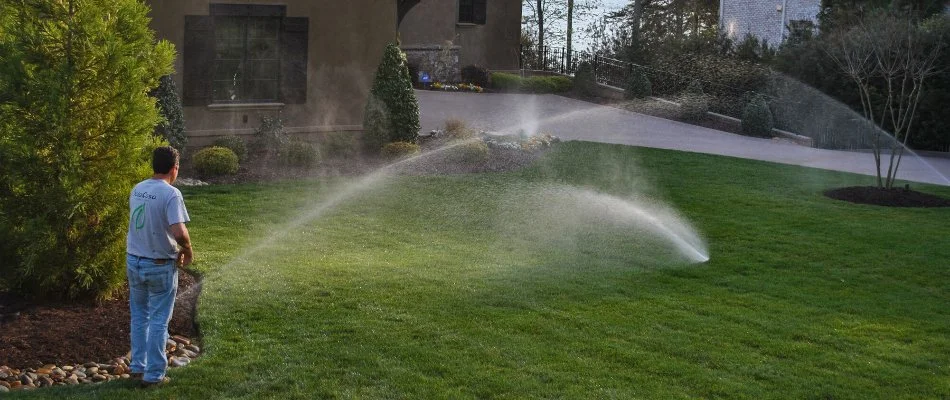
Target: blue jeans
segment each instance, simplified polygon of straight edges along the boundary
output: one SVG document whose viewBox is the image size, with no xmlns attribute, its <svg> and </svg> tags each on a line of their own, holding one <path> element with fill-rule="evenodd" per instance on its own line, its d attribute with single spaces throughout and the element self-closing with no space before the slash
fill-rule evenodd
<svg viewBox="0 0 950 400">
<path fill-rule="evenodd" d="M 134 373 L 144 373 L 143 380 L 149 382 L 159 382 L 165 375 L 168 361 L 165 352 L 165 345 L 168 338 L 168 325 L 171 318 L 178 287 L 178 274 L 174 260 L 167 260 L 160 264 L 151 259 L 131 255 L 127 255 L 127 276 L 130 290 L 131 338 L 131 351 L 130 370 Z"/>
</svg>

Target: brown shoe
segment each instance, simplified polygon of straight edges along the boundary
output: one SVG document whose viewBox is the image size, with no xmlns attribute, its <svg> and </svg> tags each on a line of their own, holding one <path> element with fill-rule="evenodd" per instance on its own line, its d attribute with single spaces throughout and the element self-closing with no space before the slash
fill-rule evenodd
<svg viewBox="0 0 950 400">
<path fill-rule="evenodd" d="M 159 381 L 154 382 L 146 381 L 141 381 L 140 386 L 142 388 L 149 388 L 161 386 L 169 383 L 171 379 L 168 376 L 164 377 Z"/>
</svg>

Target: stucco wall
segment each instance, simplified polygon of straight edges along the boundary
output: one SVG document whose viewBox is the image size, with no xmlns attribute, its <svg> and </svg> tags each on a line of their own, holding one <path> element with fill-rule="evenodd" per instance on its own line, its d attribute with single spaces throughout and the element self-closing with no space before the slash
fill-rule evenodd
<svg viewBox="0 0 950 400">
<path fill-rule="evenodd" d="M 399 30 L 402 46 L 418 48 L 425 46 L 444 45 L 447 40 L 460 47 L 460 57 L 459 66 L 476 65 L 495 70 L 510 70 L 519 68 L 519 55 L 521 20 L 521 0 L 486 0 L 486 25 L 458 23 L 458 0 L 424 0 L 409 11 L 403 20 Z"/>
<path fill-rule="evenodd" d="M 810 20 L 815 21 L 820 8 L 820 0 L 721 0 L 721 26 L 728 35 L 735 40 L 742 40 L 748 32 L 761 39 L 765 39 L 773 47 L 780 45 L 785 37 L 788 21 L 799 20 Z"/>
<path fill-rule="evenodd" d="M 303 133 L 326 131 L 361 130 L 362 112 L 378 63 L 381 59 L 385 45 L 396 39 L 396 0 L 290 0 L 280 1 L 258 0 L 229 0 L 215 3 L 240 4 L 271 4 L 286 5 L 287 17 L 309 17 L 308 51 L 307 98 L 305 104 L 287 104 L 282 107 L 214 106 L 191 106 L 184 109 L 189 145 L 203 145 L 217 137 L 228 133 L 249 134 L 257 127 L 261 116 L 275 114 L 279 109 L 288 132 Z M 182 55 L 184 39 L 184 15 L 208 15 L 211 1 L 177 0 L 148 0 L 151 7 L 152 27 L 159 37 L 172 41 L 179 53 L 175 65 L 176 71 L 183 71 Z M 182 82 L 182 74 L 176 74 L 175 78 L 180 90 L 188 82 Z"/>
</svg>

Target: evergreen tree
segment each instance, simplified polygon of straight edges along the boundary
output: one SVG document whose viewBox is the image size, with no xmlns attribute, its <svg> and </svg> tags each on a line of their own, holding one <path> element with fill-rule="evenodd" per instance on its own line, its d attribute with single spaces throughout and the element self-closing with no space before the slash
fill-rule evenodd
<svg viewBox="0 0 950 400">
<path fill-rule="evenodd" d="M 133 184 L 151 174 L 149 158 L 152 149 L 161 143 L 152 134 L 160 119 L 154 100 L 147 93 L 158 85 L 159 78 L 172 72 L 173 48 L 168 41 L 156 41 L 148 25 L 148 7 L 138 0 L 114 0 L 24 1 L 0 0 L 0 117 L 0 239 L 0 276 L 12 289 L 34 297 L 108 297 L 125 279 L 125 239 L 129 215 L 128 196 Z"/>
<path fill-rule="evenodd" d="M 364 122 L 365 140 L 368 148 L 373 151 L 379 151 L 383 144 L 397 141 L 415 143 L 420 129 L 419 114 L 419 106 L 412 87 L 405 54 L 400 50 L 397 43 L 390 43 L 386 48 L 381 62 L 377 70 L 372 89 L 364 110 Z"/>
</svg>

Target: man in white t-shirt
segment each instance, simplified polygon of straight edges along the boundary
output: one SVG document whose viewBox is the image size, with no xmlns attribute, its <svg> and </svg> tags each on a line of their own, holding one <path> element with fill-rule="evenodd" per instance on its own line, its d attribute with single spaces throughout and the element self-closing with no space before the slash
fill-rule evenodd
<svg viewBox="0 0 950 400">
<path fill-rule="evenodd" d="M 178 268 L 187 266 L 192 263 L 193 253 L 186 223 L 190 221 L 180 190 L 171 185 L 177 179 L 179 164 L 179 152 L 172 147 L 166 146 L 154 149 L 152 163 L 154 175 L 136 185 L 130 195 L 130 220 L 127 238 L 127 274 L 130 293 L 131 335 L 131 353 L 130 368 L 133 376 L 141 379 L 143 387 L 165 384 L 171 380 L 166 376 L 167 362 L 165 346 L 168 337 L 168 324 L 172 316 L 178 284 Z"/>
</svg>

